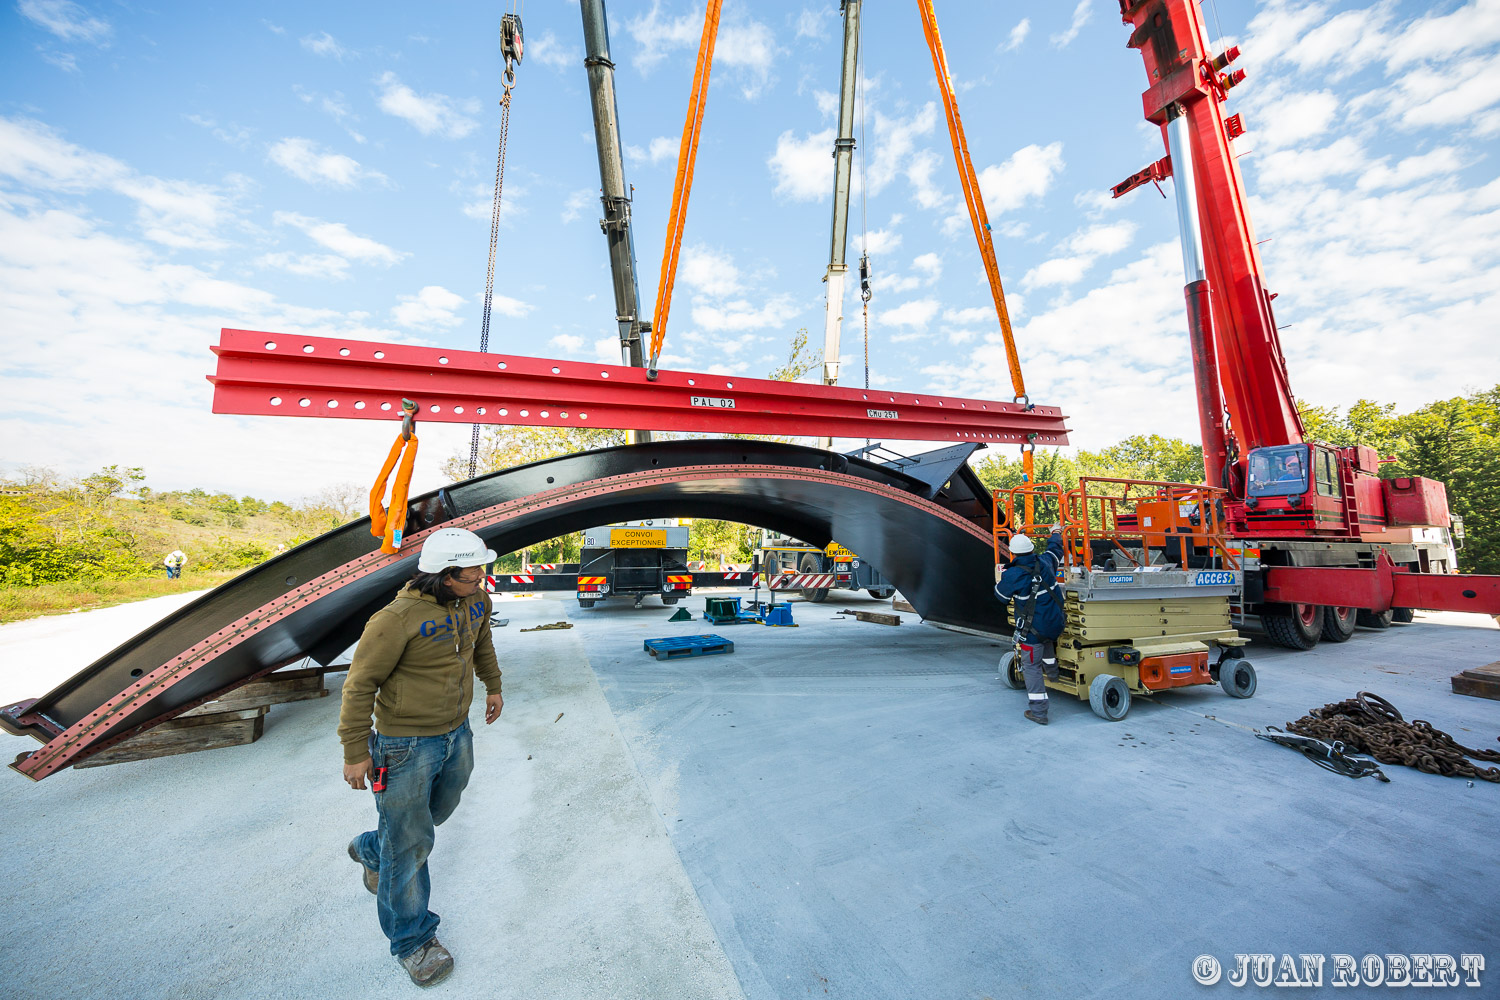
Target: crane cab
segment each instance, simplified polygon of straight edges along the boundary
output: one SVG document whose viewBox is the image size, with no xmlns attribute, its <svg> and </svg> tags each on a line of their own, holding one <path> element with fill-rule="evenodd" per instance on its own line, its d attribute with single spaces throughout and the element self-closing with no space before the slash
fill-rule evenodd
<svg viewBox="0 0 1500 1000">
<path fill-rule="evenodd" d="M 1247 457 L 1244 498 L 1230 505 L 1229 520 L 1235 533 L 1268 538 L 1360 538 L 1366 532 L 1381 532 L 1386 526 L 1384 491 L 1378 475 L 1379 459 L 1374 449 L 1365 446 L 1337 447 L 1314 442 L 1270 446 L 1253 449 Z"/>
</svg>

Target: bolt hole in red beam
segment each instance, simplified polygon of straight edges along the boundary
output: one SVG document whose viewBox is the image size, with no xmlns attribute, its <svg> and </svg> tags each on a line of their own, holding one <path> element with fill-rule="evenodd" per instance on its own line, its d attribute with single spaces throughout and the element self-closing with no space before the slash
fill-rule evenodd
<svg viewBox="0 0 1500 1000">
<path fill-rule="evenodd" d="M 322 338 L 301 338 L 302 352 L 278 351 L 279 334 L 225 329 L 216 347 L 214 412 L 377 419 L 394 409 L 393 401 L 381 401 L 377 412 L 364 398 L 367 393 L 396 394 L 418 400 L 432 421 L 508 423 L 544 420 L 566 426 L 598 426 L 706 433 L 764 433 L 900 440 L 962 440 L 1059 445 L 1068 443 L 1066 419 L 1057 407 L 1008 402 L 884 393 L 887 402 L 871 409 L 869 393 L 835 386 L 756 379 L 733 380 L 702 373 L 660 371 L 654 383 L 643 369 L 621 366 L 598 367 L 529 357 L 495 355 Z M 513 401 L 503 408 L 484 405 L 498 396 Z M 290 410 L 281 401 L 289 396 L 300 401 Z"/>
</svg>

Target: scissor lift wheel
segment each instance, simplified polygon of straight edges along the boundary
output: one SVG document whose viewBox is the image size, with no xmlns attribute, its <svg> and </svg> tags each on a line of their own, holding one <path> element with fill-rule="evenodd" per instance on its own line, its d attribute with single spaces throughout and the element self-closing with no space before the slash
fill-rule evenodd
<svg viewBox="0 0 1500 1000">
<path fill-rule="evenodd" d="M 1124 679 L 1116 675 L 1100 674 L 1094 678 L 1089 688 L 1089 700 L 1092 710 L 1098 715 L 1108 721 L 1119 721 L 1125 717 L 1131 706 L 1131 696 L 1128 684 Z"/>
<path fill-rule="evenodd" d="M 1010 689 L 1024 689 L 1025 683 L 1018 657 L 1014 650 L 1004 652 L 999 661 L 998 670 L 1002 679 Z"/>
<path fill-rule="evenodd" d="M 1225 662 L 1219 669 L 1220 684 L 1226 693 L 1235 698 L 1250 698 L 1257 688 L 1257 677 L 1255 669 L 1249 661 L 1241 659 L 1232 659 Z"/>
</svg>

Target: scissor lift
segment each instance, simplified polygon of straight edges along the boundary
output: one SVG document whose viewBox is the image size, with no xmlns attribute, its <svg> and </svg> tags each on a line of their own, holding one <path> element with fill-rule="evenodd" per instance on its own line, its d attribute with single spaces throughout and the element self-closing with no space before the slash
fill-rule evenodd
<svg viewBox="0 0 1500 1000">
<path fill-rule="evenodd" d="M 1058 678 L 1045 681 L 1049 688 L 1088 700 L 1094 712 L 1108 721 L 1119 721 L 1128 713 L 1133 695 L 1149 695 L 1176 688 L 1218 683 L 1231 697 L 1248 698 L 1258 683 L 1253 665 L 1242 657 L 1247 641 L 1233 628 L 1232 609 L 1240 603 L 1245 578 L 1232 550 L 1223 544 L 1220 499 L 1224 491 L 1195 485 L 1086 477 L 1075 490 L 1065 491 L 1056 483 L 1037 483 L 995 492 L 995 542 L 997 563 L 1009 555 L 1008 539 L 1022 532 L 1036 537 L 1039 550 L 1051 523 L 1062 524 L 1064 549 L 1062 589 L 1065 627 L 1057 642 Z M 1003 654 L 998 671 L 1009 688 L 1025 688 L 1016 651 Z"/>
</svg>

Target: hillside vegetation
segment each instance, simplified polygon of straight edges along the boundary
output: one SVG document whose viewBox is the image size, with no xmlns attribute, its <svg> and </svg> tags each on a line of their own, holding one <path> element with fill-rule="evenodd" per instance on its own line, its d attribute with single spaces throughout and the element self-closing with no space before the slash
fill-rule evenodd
<svg viewBox="0 0 1500 1000">
<path fill-rule="evenodd" d="M 46 468 L 28 468 L 0 482 L 0 621 L 213 586 L 285 549 L 290 548 L 359 515 L 354 488 L 330 489 L 318 498 L 295 504 L 200 490 L 154 492 L 144 484 L 145 474 L 139 467 L 110 466 L 82 479 L 61 478 Z M 188 558 L 181 579 L 168 582 L 162 559 L 175 548 L 183 551 Z"/>
</svg>

